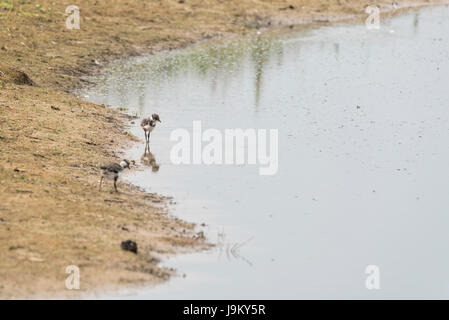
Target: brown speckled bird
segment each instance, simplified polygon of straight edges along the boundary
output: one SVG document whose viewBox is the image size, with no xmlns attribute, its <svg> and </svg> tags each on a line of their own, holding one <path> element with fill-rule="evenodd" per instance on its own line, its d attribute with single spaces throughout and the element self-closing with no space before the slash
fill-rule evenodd
<svg viewBox="0 0 449 320">
<path fill-rule="evenodd" d="M 149 143 L 150 135 L 150 134 L 152 131 L 156 126 L 156 122 L 161 122 L 160 118 L 158 114 L 154 114 L 150 117 L 142 119 L 141 126 L 144 131 L 145 135 L 145 139 L 146 143 Z"/>
<path fill-rule="evenodd" d="M 118 192 L 116 183 L 120 174 L 125 168 L 129 168 L 130 163 L 128 160 L 124 159 L 119 163 L 110 163 L 106 165 L 100 167 L 102 170 L 102 174 L 101 176 L 99 189 L 101 192 L 102 183 L 104 178 L 109 179 L 113 179 L 114 181 L 114 188 L 116 192 Z"/>
</svg>

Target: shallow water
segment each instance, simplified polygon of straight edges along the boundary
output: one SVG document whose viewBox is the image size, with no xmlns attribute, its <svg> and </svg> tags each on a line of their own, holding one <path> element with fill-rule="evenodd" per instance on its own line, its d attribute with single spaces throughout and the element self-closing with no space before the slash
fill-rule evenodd
<svg viewBox="0 0 449 320">
<path fill-rule="evenodd" d="M 124 178 L 150 191 L 174 196 L 177 203 L 170 209 L 181 219 L 208 224 L 203 228 L 211 241 L 218 242 L 217 248 L 210 251 L 169 257 L 163 265 L 176 268 L 181 275 L 160 286 L 138 290 L 126 290 L 117 296 L 124 298 L 342 298 L 449 298 L 449 169 L 449 7 L 422 9 L 390 20 L 381 19 L 381 30 L 367 30 L 363 24 L 328 26 L 286 35 L 263 35 L 253 38 L 209 43 L 116 64 L 95 80 L 99 85 L 85 93 L 87 100 L 117 106 L 126 106 L 131 114 L 142 116 L 159 113 L 162 121 L 151 135 L 151 151 L 160 167 L 156 173 L 149 168 L 132 172 Z M 279 128 L 279 170 L 275 176 L 260 176 L 256 165 L 222 166 L 192 165 L 173 165 L 170 160 L 170 133 L 177 128 L 192 130 L 193 120 L 201 120 L 203 128 Z M 365 269 L 369 264 L 380 267 L 380 290 L 367 290 Z M 139 160 L 144 152 L 143 134 L 138 120 L 130 131 L 143 139 L 128 150 L 128 158 Z"/>
</svg>

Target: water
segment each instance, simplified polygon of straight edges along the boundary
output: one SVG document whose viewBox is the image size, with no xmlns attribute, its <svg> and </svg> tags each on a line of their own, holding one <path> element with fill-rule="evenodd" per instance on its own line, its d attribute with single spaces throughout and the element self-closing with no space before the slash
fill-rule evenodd
<svg viewBox="0 0 449 320">
<path fill-rule="evenodd" d="M 390 20 L 381 19 L 381 30 L 367 30 L 363 24 L 329 26 L 283 35 L 266 34 L 254 38 L 207 43 L 184 49 L 119 63 L 108 68 L 96 81 L 98 85 L 85 93 L 88 101 L 128 107 L 130 113 L 142 116 L 158 113 L 163 121 L 152 134 L 151 151 L 159 167 L 142 169 L 132 172 L 125 178 L 149 191 L 174 196 L 177 203 L 171 211 L 182 219 L 207 224 L 203 229 L 211 241 L 218 242 L 217 248 L 209 251 L 166 258 L 164 265 L 177 268 L 179 276 L 160 286 L 137 290 L 129 289 L 117 295 L 123 298 L 259 298 L 263 299 L 292 298 L 449 298 L 449 169 L 449 7 L 439 7 L 415 11 Z M 275 176 L 260 176 L 255 165 L 226 166 L 188 165 L 177 166 L 170 163 L 170 133 L 177 128 L 192 130 L 193 120 L 201 120 L 203 128 L 279 128 L 279 170 Z M 369 264 L 380 267 L 380 290 L 367 290 L 365 269 Z M 130 131 L 143 139 L 128 149 L 128 158 L 139 160 L 144 152 L 143 134 L 138 120 Z"/>
</svg>

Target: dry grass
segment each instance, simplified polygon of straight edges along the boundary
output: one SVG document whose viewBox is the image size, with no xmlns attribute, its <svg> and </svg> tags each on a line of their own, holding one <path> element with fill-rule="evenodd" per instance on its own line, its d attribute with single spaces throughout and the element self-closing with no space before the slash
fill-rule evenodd
<svg viewBox="0 0 449 320">
<path fill-rule="evenodd" d="M 204 247 L 204 241 L 195 239 L 193 226 L 167 215 L 165 208 L 156 206 L 163 197 L 146 194 L 122 184 L 120 194 L 97 190 L 99 164 L 118 159 L 117 147 L 132 142 L 123 124 L 126 117 L 112 110 L 82 101 L 72 96 L 69 91 L 84 84 L 80 77 L 99 68 L 97 60 L 101 65 L 117 58 L 185 46 L 201 39 L 251 31 L 256 28 L 331 19 L 341 15 L 362 14 L 368 2 L 356 0 L 185 0 L 185 4 L 174 0 L 126 0 L 86 0 L 81 3 L 81 30 L 65 29 L 65 8 L 74 1 L 58 1 L 0 0 L 0 279 L 0 297 L 5 298 L 64 293 L 70 297 L 72 293 L 64 290 L 65 266 L 75 264 L 81 268 L 81 286 L 84 291 L 145 282 L 155 283 L 167 279 L 172 271 L 157 267 L 157 253 L 180 252 L 183 248 Z M 139 247 L 139 255 L 120 250 L 120 241 L 129 239 L 137 240 Z M 391 1 L 375 1 L 385 9 L 391 8 Z"/>
</svg>

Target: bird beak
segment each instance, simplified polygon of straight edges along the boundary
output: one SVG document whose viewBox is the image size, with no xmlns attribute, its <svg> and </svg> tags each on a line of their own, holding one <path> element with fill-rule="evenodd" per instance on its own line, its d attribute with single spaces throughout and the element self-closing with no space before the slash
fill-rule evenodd
<svg viewBox="0 0 449 320">
<path fill-rule="evenodd" d="M 157 121 L 161 123 L 161 120 L 157 120 Z"/>
</svg>

